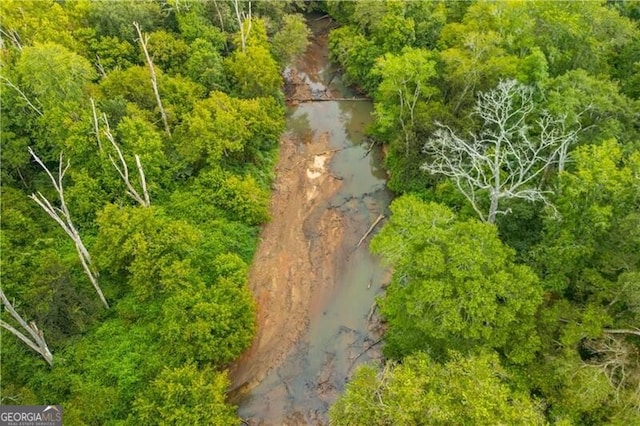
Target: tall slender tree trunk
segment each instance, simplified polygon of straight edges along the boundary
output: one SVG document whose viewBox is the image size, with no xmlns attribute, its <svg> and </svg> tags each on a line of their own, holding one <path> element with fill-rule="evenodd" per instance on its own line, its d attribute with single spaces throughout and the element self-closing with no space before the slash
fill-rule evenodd
<svg viewBox="0 0 640 426">
<path fill-rule="evenodd" d="M 147 62 L 148 66 L 150 70 L 152 87 L 154 92 L 165 130 L 168 136 L 171 137 L 171 132 L 168 123 L 167 115 L 163 106 L 159 92 L 156 74 L 152 60 L 148 52 L 147 46 L 148 40 L 148 35 L 143 36 L 139 24 L 136 22 L 132 22 L 137 32 L 141 46 Z"/>
</svg>

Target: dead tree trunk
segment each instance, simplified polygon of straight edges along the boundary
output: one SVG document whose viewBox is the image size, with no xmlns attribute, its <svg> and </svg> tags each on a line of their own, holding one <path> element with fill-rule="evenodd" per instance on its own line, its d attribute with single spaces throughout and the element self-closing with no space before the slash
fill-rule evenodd
<svg viewBox="0 0 640 426">
<path fill-rule="evenodd" d="M 149 207 L 150 201 L 143 169 L 139 156 L 135 155 L 136 164 L 138 169 L 143 196 L 134 188 L 129 179 L 129 173 L 127 164 L 121 150 L 115 141 L 115 139 L 110 130 L 110 127 L 106 115 L 103 113 L 103 120 L 106 126 L 105 135 L 116 151 L 118 155 L 122 168 L 118 166 L 116 162 L 110 154 L 109 159 L 122 178 L 127 188 L 126 193 L 130 196 L 137 202 L 144 207 Z"/>
<path fill-rule="evenodd" d="M 90 101 L 92 109 L 93 116 L 94 132 L 96 136 L 98 145 L 100 151 L 102 151 L 102 147 L 101 142 L 99 131 L 99 126 L 96 109 L 94 99 L 90 97 Z"/>
<path fill-rule="evenodd" d="M 30 108 L 36 112 L 39 116 L 43 116 L 43 114 L 29 99 L 26 95 L 18 86 L 14 84 L 8 79 L 6 77 L 0 76 L 0 80 L 1 79 L 10 87 L 17 91 L 21 97 L 27 104 Z"/>
<path fill-rule="evenodd" d="M 30 338 L 3 320 L 0 320 L 0 326 L 4 328 L 13 334 L 35 351 L 42 355 L 42 356 L 50 366 L 53 364 L 53 357 L 44 338 L 42 331 L 38 329 L 34 322 L 27 323 L 17 312 L 7 298 L 3 291 L 0 288 L 0 298 L 5 309 L 31 337 Z"/>
<path fill-rule="evenodd" d="M 221 12 L 218 5 L 217 0 L 213 0 L 214 6 L 216 10 L 220 24 L 220 27 L 223 33 L 225 32 L 224 23 Z"/>
<path fill-rule="evenodd" d="M 83 243 L 77 230 L 72 222 L 64 197 L 62 181 L 64 176 L 70 165 L 69 160 L 63 170 L 63 153 L 60 154 L 58 176 L 57 181 L 48 169 L 31 148 L 29 148 L 29 152 L 35 160 L 45 171 L 49 177 L 60 199 L 60 208 L 54 207 L 44 195 L 39 192 L 30 196 L 41 208 L 61 226 L 74 243 L 84 270 L 106 308 L 110 308 L 98 283 L 97 279 L 98 273 L 92 267 L 92 263 L 90 255 Z"/>
<path fill-rule="evenodd" d="M 541 201 L 554 210 L 541 183 L 545 172 L 556 165 L 560 170 L 567 159 L 569 147 L 576 141 L 579 130 L 566 130 L 565 117 L 554 117 L 544 112 L 534 122 L 535 106 L 533 98 L 533 88 L 512 80 L 502 80 L 495 89 L 480 94 L 476 103 L 475 113 L 483 122 L 482 131 L 464 138 L 455 133 L 449 126 L 436 122 L 437 128 L 426 142 L 422 151 L 430 155 L 429 161 L 423 164 L 422 169 L 434 174 L 450 177 L 482 220 L 489 223 L 494 223 L 498 214 L 508 214 L 510 209 L 500 210 L 500 201 L 508 199 L 520 199 L 532 202 Z M 482 200 L 488 192 L 490 205 L 488 213 Z M 538 134 L 528 131 L 535 126 Z"/>
<path fill-rule="evenodd" d="M 169 127 L 166 113 L 161 100 L 158 87 L 156 74 L 152 60 L 148 52 L 147 46 L 149 37 L 148 35 L 142 35 L 140 27 L 137 22 L 132 22 L 137 32 L 140 43 L 147 62 L 148 66 L 150 70 L 152 87 L 154 92 L 165 130 L 168 136 L 171 137 L 171 132 Z"/>
<path fill-rule="evenodd" d="M 243 53 L 245 52 L 247 39 L 250 33 L 252 24 L 251 19 L 251 1 L 248 2 L 248 14 L 245 14 L 244 11 L 240 11 L 239 4 L 238 0 L 234 0 L 234 7 L 239 27 L 240 34 L 241 38 L 241 48 Z M 248 20 L 248 25 L 245 32 L 244 22 Z"/>
</svg>

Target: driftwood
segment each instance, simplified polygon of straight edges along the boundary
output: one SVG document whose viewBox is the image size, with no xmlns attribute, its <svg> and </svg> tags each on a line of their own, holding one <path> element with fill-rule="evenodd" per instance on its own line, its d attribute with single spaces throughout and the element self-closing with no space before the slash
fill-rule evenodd
<svg viewBox="0 0 640 426">
<path fill-rule="evenodd" d="M 326 154 L 331 153 L 338 152 L 346 149 L 346 147 L 341 147 L 343 148 L 338 148 L 326 150 L 316 153 L 310 154 L 313 156 L 317 156 Z"/>
<path fill-rule="evenodd" d="M 374 301 L 374 302 L 371 307 L 367 318 L 367 322 L 370 322 L 372 318 L 377 307 L 377 302 Z"/>
<path fill-rule="evenodd" d="M 371 152 L 376 145 L 376 141 L 375 140 L 371 140 L 371 142 L 367 150 L 363 156 L 363 158 L 366 158 Z"/>
<path fill-rule="evenodd" d="M 380 214 L 379 215 L 373 223 L 359 241 L 356 247 L 360 247 L 360 246 L 365 239 L 369 236 L 379 222 L 384 219 L 385 215 Z"/>
</svg>

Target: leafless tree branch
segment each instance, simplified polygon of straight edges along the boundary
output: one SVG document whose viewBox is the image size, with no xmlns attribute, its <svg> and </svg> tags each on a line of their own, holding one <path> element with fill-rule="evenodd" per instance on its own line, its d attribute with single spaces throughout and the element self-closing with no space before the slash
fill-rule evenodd
<svg viewBox="0 0 640 426">
<path fill-rule="evenodd" d="M 110 130 L 110 127 L 105 113 L 102 117 L 106 127 L 104 133 L 117 153 L 121 166 L 118 165 L 111 155 L 109 155 L 109 159 L 123 180 L 127 188 L 126 193 L 137 202 L 144 207 L 149 207 L 150 203 L 149 197 L 147 189 L 145 176 L 139 156 L 135 155 L 136 164 L 138 169 L 141 185 L 143 191 L 144 197 L 140 196 L 139 192 L 132 185 L 129 178 L 129 172 L 127 164 L 123 154 L 116 142 L 114 137 Z"/>
<path fill-rule="evenodd" d="M 171 132 L 169 127 L 168 122 L 167 116 L 160 97 L 155 69 L 147 48 L 149 37 L 148 35 L 143 35 L 141 32 L 140 26 L 137 22 L 133 22 L 133 26 L 134 26 L 137 32 L 139 41 L 146 59 L 150 71 L 152 87 L 154 92 L 165 130 L 168 136 L 171 137 Z"/>
<path fill-rule="evenodd" d="M 532 89 L 513 80 L 500 81 L 496 89 L 480 94 L 474 111 L 483 121 L 484 128 L 476 135 L 472 134 L 466 139 L 459 136 L 449 127 L 440 123 L 436 123 L 437 128 L 422 150 L 431 157 L 421 168 L 431 173 L 446 176 L 452 179 L 483 221 L 494 224 L 497 214 L 506 214 L 508 210 L 500 210 L 500 202 L 505 199 L 522 199 L 533 202 L 541 201 L 548 205 L 547 192 L 541 189 L 541 178 L 544 171 L 555 165 L 562 171 L 567 160 L 569 146 L 576 141 L 578 130 L 569 131 L 565 127 L 564 117 L 553 117 L 545 112 L 535 121 L 538 135 L 532 138 L 529 124 L 534 108 Z M 488 194 L 490 204 L 487 212 L 481 204 L 479 194 Z"/>
<path fill-rule="evenodd" d="M 239 4 L 239 0 L 234 0 L 234 3 L 233 3 L 239 27 L 241 39 L 241 49 L 244 54 L 246 47 L 246 42 L 249 35 L 252 27 L 251 14 L 251 1 L 248 2 L 248 14 L 240 10 Z M 248 23 L 246 30 L 244 24 L 244 23 L 246 20 Z"/>
<path fill-rule="evenodd" d="M 22 45 L 19 34 L 15 30 L 11 29 L 7 31 L 4 30 L 0 28 L 0 35 L 2 36 L 6 36 L 19 51 L 22 51 Z"/>
<path fill-rule="evenodd" d="M 90 254 L 84 245 L 78 232 L 73 223 L 64 198 L 64 192 L 62 183 L 64 175 L 70 166 L 70 161 L 63 169 L 63 153 L 60 154 L 57 180 L 31 148 L 29 146 L 28 151 L 34 159 L 45 171 L 49 177 L 57 193 L 60 200 L 60 207 L 54 207 L 44 195 L 40 192 L 31 194 L 30 198 L 34 200 L 41 208 L 61 226 L 74 243 L 85 272 L 105 307 L 110 308 L 97 281 L 98 273 L 92 267 L 92 262 Z"/>
<path fill-rule="evenodd" d="M 28 324 L 17 312 L 9 301 L 4 292 L 0 288 L 0 298 L 5 309 L 31 337 L 30 338 L 3 320 L 0 320 L 0 326 L 4 328 L 13 334 L 35 351 L 42 355 L 49 365 L 53 365 L 53 357 L 44 338 L 42 331 L 38 329 L 34 322 Z"/>
<path fill-rule="evenodd" d="M 7 78 L 3 76 L 0 76 L 0 79 L 5 82 L 5 84 L 17 91 L 21 97 L 27 104 L 31 109 L 35 111 L 38 115 L 43 116 L 43 114 L 29 99 L 26 95 L 18 86 L 13 83 Z"/>
<path fill-rule="evenodd" d="M 99 125 L 95 103 L 93 99 L 94 98 L 90 98 L 90 101 L 92 109 L 93 119 L 94 129 L 94 133 L 96 137 L 98 145 L 100 151 L 102 151 L 102 146 L 100 136 Z"/>
<path fill-rule="evenodd" d="M 640 328 L 634 328 L 632 329 L 604 329 L 603 331 L 604 333 L 613 334 L 629 334 L 633 335 L 640 336 Z"/>
</svg>

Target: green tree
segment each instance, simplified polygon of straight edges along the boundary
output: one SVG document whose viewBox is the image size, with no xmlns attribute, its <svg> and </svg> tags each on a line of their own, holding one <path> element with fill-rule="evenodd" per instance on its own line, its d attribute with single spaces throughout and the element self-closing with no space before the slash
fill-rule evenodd
<svg viewBox="0 0 640 426">
<path fill-rule="evenodd" d="M 228 90 L 228 84 L 226 76 L 224 72 L 223 59 L 211 43 L 204 39 L 198 38 L 190 45 L 188 58 L 184 64 L 184 72 L 191 80 L 200 84 L 210 91 L 216 90 L 224 92 Z"/>
<path fill-rule="evenodd" d="M 393 357 L 400 357 L 419 350 L 426 351 L 440 358 L 450 349 L 469 351 L 484 346 L 502 351 L 512 362 L 523 362 L 531 359 L 540 345 L 534 330 L 533 316 L 542 301 L 542 288 L 536 275 L 527 267 L 513 263 L 514 252 L 500 242 L 495 227 L 472 219 L 464 221 L 457 220 L 454 214 L 444 206 L 432 203 L 424 203 L 412 196 L 403 196 L 392 203 L 392 218 L 372 243 L 372 250 L 382 255 L 384 261 L 394 268 L 393 279 L 385 297 L 380 301 L 381 311 L 390 326 L 386 334 L 386 352 Z"/>
<path fill-rule="evenodd" d="M 149 34 L 149 41 L 148 46 L 149 52 L 153 59 L 154 65 L 159 67 L 169 74 L 175 74 L 180 73 L 185 62 L 188 58 L 188 51 L 189 47 L 187 43 L 172 33 L 163 30 L 159 30 Z"/>
<path fill-rule="evenodd" d="M 153 206 L 148 208 L 136 207 L 119 207 L 109 203 L 99 213 L 97 219 L 99 230 L 95 242 L 96 261 L 104 276 L 108 276 L 120 286 L 119 291 L 130 290 L 139 302 L 161 300 L 176 289 L 166 287 L 161 279 L 162 271 L 177 261 L 187 259 L 190 252 L 202 237 L 200 231 L 183 221 L 172 220 L 164 215 L 161 209 Z"/>
<path fill-rule="evenodd" d="M 432 80 L 436 75 L 436 63 L 431 52 L 423 49 L 417 49 L 405 48 L 400 55 L 389 53 L 378 59 L 376 66 L 373 72 L 380 76 L 380 83 L 375 93 L 376 133 L 381 132 L 389 141 L 390 135 L 400 131 L 402 135 L 406 154 L 409 155 L 409 148 L 416 138 L 417 115 L 423 104 L 439 93 Z"/>
<path fill-rule="evenodd" d="M 221 160 L 235 155 L 245 159 L 254 157 L 258 151 L 272 149 L 277 141 L 284 126 L 280 107 L 272 100 L 268 98 L 248 99 L 239 99 L 231 97 L 221 92 L 212 92 L 207 99 L 197 102 L 192 112 L 187 115 L 176 131 L 177 149 L 188 161 L 197 163 L 205 161 L 210 164 L 219 164 Z"/>
<path fill-rule="evenodd" d="M 112 36 L 117 37 L 122 40 L 134 40 L 136 36 L 132 22 L 139 22 L 144 31 L 152 31 L 160 25 L 163 20 L 161 7 L 160 3 L 150 0 L 142 0 L 134 2 L 127 3 L 125 7 L 121 4 L 117 2 L 95 2 L 91 1 L 83 2 L 79 2 L 83 10 L 82 16 L 88 26 L 96 29 L 97 36 Z"/>
<path fill-rule="evenodd" d="M 75 44 L 69 30 L 70 24 L 68 15 L 60 4 L 52 0 L 7 0 L 0 3 L 0 15 L 2 19 L 3 40 L 5 39 L 15 47 L 19 49 L 36 43 L 55 42 L 70 48 Z"/>
<path fill-rule="evenodd" d="M 451 360 L 444 365 L 435 362 L 422 352 L 403 359 L 402 364 L 389 363 L 380 371 L 369 365 L 359 367 L 344 393 L 330 410 L 330 424 L 335 425 L 458 425 L 462 424 L 485 425 L 520 425 L 543 424 L 544 418 L 538 405 L 525 393 L 515 390 L 508 374 L 501 366 L 497 355 L 493 353 L 482 354 L 466 358 L 454 353 Z"/>
<path fill-rule="evenodd" d="M 201 282 L 196 282 L 176 292 L 165 301 L 162 308 L 162 320 L 160 334 L 165 347 L 172 348 L 166 353 L 182 361 L 195 361 L 204 365 L 210 363 L 219 366 L 224 366 L 236 359 L 240 354 L 250 346 L 255 332 L 255 323 L 254 302 L 251 294 L 243 281 L 240 285 L 222 277 L 208 287 Z"/>
<path fill-rule="evenodd" d="M 38 43 L 24 48 L 15 68 L 18 79 L 17 83 L 30 97 L 37 98 L 45 110 L 65 105 L 68 109 L 75 109 L 83 99 L 87 86 L 96 76 L 94 69 L 86 59 L 60 45 L 48 42 L 42 44 Z"/>
<path fill-rule="evenodd" d="M 374 67 L 376 59 L 383 53 L 382 49 L 373 42 L 360 33 L 355 26 L 346 25 L 331 32 L 329 38 L 330 56 L 332 60 L 340 63 L 344 71 L 344 79 L 346 83 L 358 85 L 368 91 L 373 91 L 377 84 L 377 79 L 369 73 Z"/>
<path fill-rule="evenodd" d="M 304 53 L 309 43 L 309 37 L 311 33 L 307 26 L 302 16 L 298 14 L 288 14 L 283 17 L 283 23 L 281 28 L 273 36 L 271 40 L 271 47 L 273 55 L 278 62 L 281 68 L 283 68 L 291 63 Z"/>
<path fill-rule="evenodd" d="M 235 412 L 235 408 L 225 402 L 225 394 L 229 381 L 225 373 L 221 373 L 209 368 L 198 368 L 193 364 L 185 364 L 174 369 L 165 368 L 151 384 L 149 388 L 136 398 L 130 420 L 143 425 L 179 425 L 184 424 L 239 425 L 240 421 Z"/>
<path fill-rule="evenodd" d="M 244 98 L 251 98 L 263 96 L 273 96 L 279 91 L 282 85 L 282 78 L 279 73 L 277 64 L 266 47 L 258 45 L 259 46 L 248 46 L 244 52 L 238 50 L 233 53 L 225 63 L 234 88 L 234 92 Z"/>
</svg>

